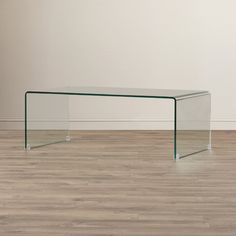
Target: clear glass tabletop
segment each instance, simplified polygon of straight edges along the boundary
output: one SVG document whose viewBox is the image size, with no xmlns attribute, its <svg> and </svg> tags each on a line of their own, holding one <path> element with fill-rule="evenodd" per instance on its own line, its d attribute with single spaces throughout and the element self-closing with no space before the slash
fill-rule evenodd
<svg viewBox="0 0 236 236">
<path fill-rule="evenodd" d="M 133 88 L 128 88 L 108 87 L 65 87 L 61 88 L 57 88 L 44 90 L 38 90 L 26 91 L 29 93 L 54 93 L 59 94 L 57 93 L 68 94 L 78 94 L 82 95 L 82 94 L 86 95 L 115 96 L 136 97 L 169 98 L 175 98 L 177 99 L 188 96 L 194 96 L 196 95 L 208 93 L 208 91 L 198 90 L 179 90 L 165 89 Z"/>
</svg>

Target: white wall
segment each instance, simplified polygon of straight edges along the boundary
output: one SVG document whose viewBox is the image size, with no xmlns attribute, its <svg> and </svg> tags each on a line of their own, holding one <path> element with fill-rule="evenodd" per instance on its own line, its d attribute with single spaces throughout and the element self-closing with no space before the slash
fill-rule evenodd
<svg viewBox="0 0 236 236">
<path fill-rule="evenodd" d="M 230 0 L 0 0 L 0 128 L 10 128 L 23 127 L 23 95 L 26 90 L 70 85 L 83 86 L 108 86 L 153 88 L 196 89 L 210 90 L 213 96 L 212 107 L 212 128 L 217 129 L 236 129 L 236 91 L 236 0 Z M 163 109 L 156 109 L 154 103 L 130 101 L 125 102 L 118 99 L 105 102 L 104 110 L 101 104 L 105 101 L 92 101 L 93 107 L 102 107 L 91 111 L 91 101 L 79 100 L 78 106 L 73 106 L 72 117 L 73 121 L 73 128 L 129 128 L 155 128 L 161 126 L 166 116 L 156 117 Z M 111 123 L 99 121 L 116 121 Z M 82 120 L 91 122 L 78 122 Z"/>
</svg>

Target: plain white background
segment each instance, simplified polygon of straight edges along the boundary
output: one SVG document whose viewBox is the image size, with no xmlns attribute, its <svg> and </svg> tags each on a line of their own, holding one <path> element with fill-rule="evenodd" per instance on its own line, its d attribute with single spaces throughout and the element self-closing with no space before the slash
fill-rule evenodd
<svg viewBox="0 0 236 236">
<path fill-rule="evenodd" d="M 24 103 L 23 99 L 25 90 L 67 86 L 108 86 L 154 88 L 194 89 L 210 90 L 212 94 L 212 129 L 236 129 L 236 91 L 236 0 L 230 0 L 0 0 L 0 128 L 23 128 Z M 72 114 L 73 128 L 155 128 L 162 127 L 167 119 L 163 114 L 165 105 L 161 104 L 157 109 L 152 101 L 146 102 L 111 99 L 111 101 L 83 99 L 72 103 Z"/>
</svg>

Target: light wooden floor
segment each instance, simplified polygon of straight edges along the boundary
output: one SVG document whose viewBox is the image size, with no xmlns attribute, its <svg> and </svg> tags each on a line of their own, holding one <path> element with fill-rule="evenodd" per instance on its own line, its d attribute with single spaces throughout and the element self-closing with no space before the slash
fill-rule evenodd
<svg viewBox="0 0 236 236">
<path fill-rule="evenodd" d="M 23 133 L 19 131 L 0 131 L 0 236 L 18 235 L 31 236 L 71 236 L 75 235 L 84 236 L 92 235 L 97 236 L 117 236 L 121 235 L 146 236 L 158 235 L 163 236 L 193 236 L 206 235 L 219 236 L 236 235 L 236 132 L 224 131 L 213 132 L 213 152 L 209 151 L 185 158 L 177 162 L 172 160 L 170 132 L 156 131 L 77 131 L 73 133 L 74 140 L 69 143 L 64 143 L 47 146 L 27 152 L 23 151 Z"/>
</svg>

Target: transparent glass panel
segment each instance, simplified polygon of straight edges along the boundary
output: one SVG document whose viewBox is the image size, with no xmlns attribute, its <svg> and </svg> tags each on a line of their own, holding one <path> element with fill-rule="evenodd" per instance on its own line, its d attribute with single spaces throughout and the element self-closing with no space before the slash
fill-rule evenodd
<svg viewBox="0 0 236 236">
<path fill-rule="evenodd" d="M 210 93 L 205 95 L 192 97 L 187 97 L 176 101 L 176 149 L 175 151 L 176 155 L 176 159 L 195 153 L 205 150 L 210 149 L 210 124 L 211 102 L 211 97 Z"/>
<path fill-rule="evenodd" d="M 48 144 L 64 141 L 69 139 L 69 132 L 68 134 L 69 126 L 68 111 L 69 107 L 68 100 L 69 99 L 67 95 L 50 94 L 40 93 L 27 93 L 25 96 L 26 113 L 25 116 L 25 148 L 30 149 L 30 148 L 42 146 Z"/>
<path fill-rule="evenodd" d="M 48 92 L 57 94 L 60 93 L 62 94 L 81 95 L 106 96 L 115 96 L 134 97 L 138 97 L 169 98 L 176 98 L 178 99 L 184 96 L 188 96 L 193 95 L 206 93 L 208 91 L 196 90 L 184 90 L 162 89 L 156 89 L 130 88 L 108 87 L 64 87 L 62 88 L 57 88 L 44 90 L 44 92 Z"/>
</svg>

